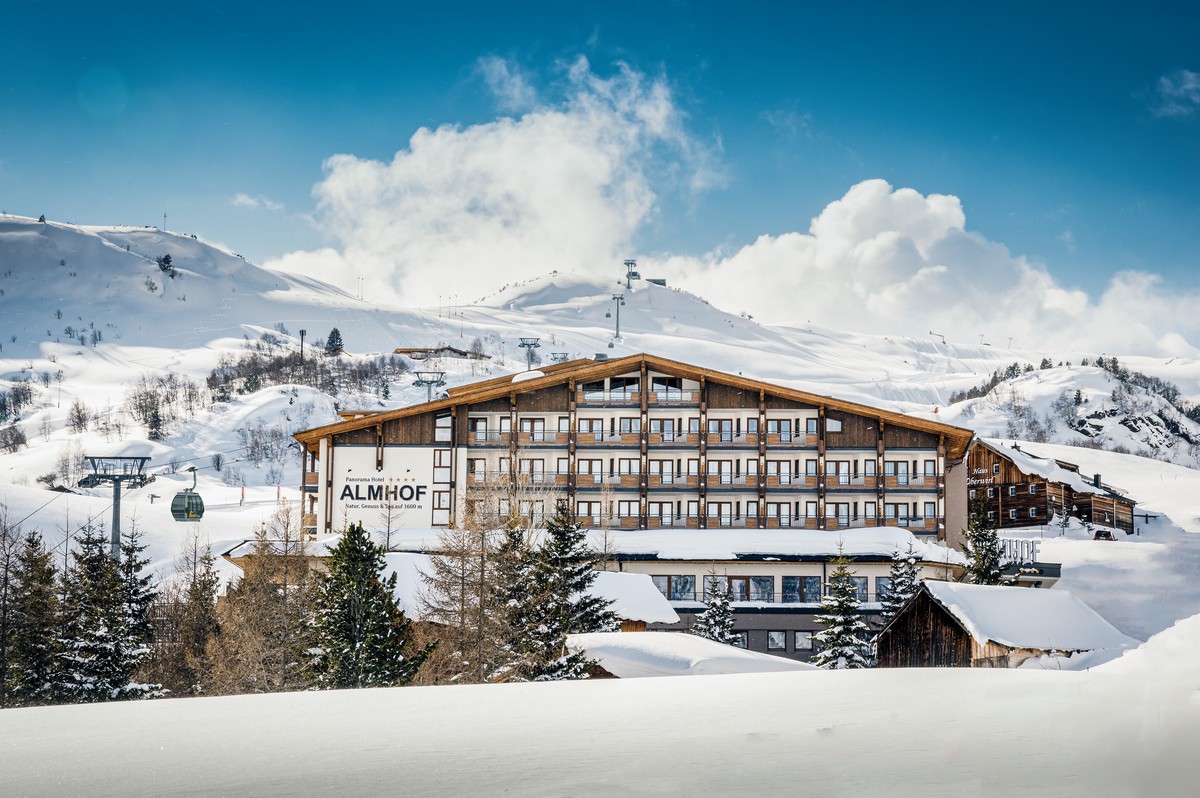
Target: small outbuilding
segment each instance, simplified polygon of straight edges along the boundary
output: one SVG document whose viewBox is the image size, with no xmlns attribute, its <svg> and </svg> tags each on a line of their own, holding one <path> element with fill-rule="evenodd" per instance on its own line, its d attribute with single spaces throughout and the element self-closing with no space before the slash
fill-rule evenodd
<svg viewBox="0 0 1200 798">
<path fill-rule="evenodd" d="M 815 666 L 782 657 L 751 651 L 681 632 L 650 632 L 643 634 L 629 634 L 621 631 L 567 635 L 567 650 L 581 652 L 598 663 L 598 672 L 594 675 L 602 677 L 629 678 L 818 670 Z"/>
<path fill-rule="evenodd" d="M 877 655 L 879 667 L 981 667 L 1016 668 L 1029 658 L 1047 654 L 1069 654 L 1106 649 L 1124 649 L 1138 646 L 1141 642 L 1120 632 L 1069 591 L 927 581 L 877 637 Z"/>
</svg>

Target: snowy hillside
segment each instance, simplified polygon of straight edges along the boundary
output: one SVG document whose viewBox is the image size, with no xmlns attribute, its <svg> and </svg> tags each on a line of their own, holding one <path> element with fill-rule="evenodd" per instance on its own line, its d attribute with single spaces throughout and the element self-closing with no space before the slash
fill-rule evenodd
<svg viewBox="0 0 1200 798">
<path fill-rule="evenodd" d="M 81 475 L 81 455 L 115 451 L 148 455 L 156 481 L 125 496 L 123 513 L 150 532 L 151 557 L 168 564 L 183 536 L 195 531 L 208 541 L 240 540 L 271 518 L 278 497 L 295 500 L 300 477 L 298 449 L 290 448 L 292 432 L 335 420 L 337 408 L 391 408 L 425 400 L 407 370 L 417 367 L 445 371 L 448 387 L 525 368 L 518 337 L 540 337 L 539 359 L 648 353 L 971 427 L 982 434 L 1117 449 L 1196 467 L 1200 427 L 1180 411 L 1200 399 L 1200 361 L 1119 356 L 1121 367 L 1144 376 L 1126 380 L 1118 370 L 1081 364 L 1113 353 L 1019 351 L 979 343 L 864 335 L 812 326 L 769 327 L 719 309 L 720 301 L 639 280 L 627 289 L 616 266 L 611 282 L 558 273 L 495 291 L 493 286 L 447 284 L 446 302 L 438 308 L 400 308 L 359 300 L 320 282 L 265 270 L 203 240 L 154 228 L 81 227 L 3 215 L 0 221 L 0 392 L 7 399 L 0 434 L 25 439 L 0 450 L 0 498 L 10 521 L 38 527 L 58 548 L 86 519 L 105 520 L 112 497 L 108 488 L 54 494 L 51 485 L 73 486 Z M 1127 489 L 1143 509 L 1165 514 L 1151 531 L 1191 541 L 1180 529 L 1200 532 L 1200 491 L 1182 489 L 1200 472 L 1178 467 L 1179 491 L 1167 483 L 1163 463 L 1134 457 L 1090 467 L 1091 448 L 1077 448 L 1059 455 Z M 166 505 L 174 492 L 191 484 L 186 467 L 194 466 L 209 511 L 199 525 L 176 524 Z M 440 344 L 480 348 L 492 358 L 483 362 L 452 359 L 420 363 L 389 357 L 394 348 Z M 1116 623 L 1125 632 L 1145 636 L 1180 616 L 1194 603 L 1187 597 L 1146 623 Z M 318 349 L 335 326 L 341 333 L 346 355 L 318 357 Z M 160 403 L 157 422 L 144 406 L 148 396 Z M 300 330 L 306 330 L 306 358 L 299 364 Z M 953 394 L 978 393 L 977 398 L 951 403 Z"/>
</svg>

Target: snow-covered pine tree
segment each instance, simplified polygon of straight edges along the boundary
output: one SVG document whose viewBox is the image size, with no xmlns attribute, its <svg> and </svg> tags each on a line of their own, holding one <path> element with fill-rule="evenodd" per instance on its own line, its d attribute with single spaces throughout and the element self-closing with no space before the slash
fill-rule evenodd
<svg viewBox="0 0 1200 798">
<path fill-rule="evenodd" d="M 71 563 L 63 575 L 61 617 L 55 697 L 57 701 L 69 703 L 91 703 L 113 700 L 130 681 L 123 655 L 123 619 L 121 595 L 121 578 L 115 561 L 110 557 L 108 543 L 101 530 L 89 525 L 84 527 L 76 541 Z"/>
<path fill-rule="evenodd" d="M 127 676 L 125 684 L 116 687 L 112 699 L 123 700 L 159 697 L 164 694 L 160 684 L 139 683 L 133 678 L 151 656 L 154 633 L 152 611 L 157 592 L 153 587 L 151 574 L 146 567 L 151 562 L 142 555 L 147 546 L 141 542 L 142 535 L 136 524 L 131 524 L 130 531 L 122 536 L 118 568 L 119 584 L 118 592 L 120 617 L 119 655 L 122 670 Z"/>
<path fill-rule="evenodd" d="M 1070 516 L 1065 507 L 1063 507 L 1060 513 L 1056 518 L 1060 536 L 1065 536 L 1070 526 Z"/>
<path fill-rule="evenodd" d="M 869 667 L 869 646 L 865 641 L 869 628 L 859 611 L 860 604 L 852 577 L 848 568 L 849 560 L 841 555 L 839 546 L 839 556 L 832 561 L 833 569 L 830 573 L 827 593 L 822 597 L 821 606 L 825 613 L 814 618 L 824 629 L 812 637 L 819 649 L 810 662 L 819 667 L 827 669 L 857 669 Z"/>
<path fill-rule="evenodd" d="M 705 590 L 705 609 L 696 615 L 690 630 L 692 634 L 722 643 L 732 645 L 737 638 L 733 631 L 734 620 L 727 581 L 713 570 L 704 578 Z"/>
<path fill-rule="evenodd" d="M 493 606 L 498 617 L 497 630 L 497 646 L 490 681 L 528 681 L 538 662 L 536 654 L 541 647 L 536 588 L 534 584 L 534 554 L 529 543 L 529 535 L 522 525 L 510 523 L 503 533 L 494 555 L 494 564 L 491 583 L 492 597 L 489 603 Z"/>
<path fill-rule="evenodd" d="M 13 705 L 36 706 L 52 703 L 58 658 L 57 636 L 59 603 L 56 588 L 56 573 L 51 552 L 46 551 L 38 532 L 29 532 L 24 538 L 15 569 L 16 587 L 13 597 L 13 617 L 15 628 L 9 653 Z"/>
<path fill-rule="evenodd" d="M 585 678 L 592 662 L 579 652 L 566 652 L 566 634 L 611 631 L 618 627 L 618 620 L 609 608 L 610 601 L 591 594 L 589 590 L 596 577 L 593 567 L 597 555 L 587 545 L 585 532 L 575 521 L 566 502 L 559 501 L 553 516 L 547 520 L 544 538 L 535 555 L 530 583 L 537 601 L 535 622 L 538 632 L 532 655 L 535 663 L 529 674 L 530 680 L 545 681 Z"/>
<path fill-rule="evenodd" d="M 360 522 L 347 529 L 332 552 L 328 573 L 322 578 L 317 592 L 313 627 L 315 648 L 319 651 L 313 663 L 319 684 L 331 688 L 353 688 L 403 685 L 409 683 L 429 653 L 429 648 L 411 654 L 407 649 L 411 623 L 399 607 L 394 594 L 397 579 L 396 574 L 383 578 L 386 563 L 382 549 L 373 542 Z"/>
<path fill-rule="evenodd" d="M 890 586 L 886 593 L 879 598 L 882 608 L 881 620 L 883 625 L 889 623 L 916 592 L 920 585 L 918 562 L 910 540 L 906 554 L 898 550 L 894 553 L 890 569 Z"/>
<path fill-rule="evenodd" d="M 987 503 L 981 497 L 971 502 L 967 528 L 964 532 L 963 551 L 967 558 L 966 581 L 978 584 L 994 585 L 1000 582 L 1002 563 L 1002 550 L 1000 541 L 993 522 L 988 518 Z"/>
<path fill-rule="evenodd" d="M 343 341 L 342 336 L 338 328 L 333 327 L 326 340 L 325 347 L 325 354 L 330 357 L 335 356 L 341 353 L 343 348 Z"/>
</svg>

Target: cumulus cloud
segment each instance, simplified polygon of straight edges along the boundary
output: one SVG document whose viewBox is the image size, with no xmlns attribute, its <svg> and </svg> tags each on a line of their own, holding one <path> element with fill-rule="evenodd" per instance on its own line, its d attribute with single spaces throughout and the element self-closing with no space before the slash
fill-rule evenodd
<svg viewBox="0 0 1200 798">
<path fill-rule="evenodd" d="M 516 112 L 529 110 L 537 105 L 538 97 L 527 76 L 508 60 L 493 56 L 478 59 L 478 67 L 487 87 L 496 99 L 501 111 Z"/>
<path fill-rule="evenodd" d="M 963 206 L 957 197 L 894 188 L 881 179 L 858 183 L 813 219 L 808 231 L 763 237 L 731 254 L 717 252 L 701 257 L 671 256 L 641 260 L 643 272 L 663 276 L 732 311 L 747 311 L 761 320 L 779 323 L 807 323 L 866 332 L 923 336 L 931 329 L 961 341 L 1014 338 L 1014 345 L 1034 349 L 1042 345 L 1089 351 L 1139 352 L 1171 355 L 1200 354 L 1187 340 L 1200 340 L 1199 296 L 1169 289 L 1156 276 L 1123 271 L 1105 285 L 1070 287 L 1060 284 L 1046 269 L 967 229 Z"/>
<path fill-rule="evenodd" d="M 254 195 L 254 196 L 239 192 L 230 200 L 231 204 L 238 207 L 263 208 L 270 210 L 281 210 L 283 205 L 263 195 Z"/>
<path fill-rule="evenodd" d="M 1153 109 L 1155 115 L 1166 117 L 1180 117 L 1193 115 L 1200 107 L 1200 73 L 1182 69 L 1159 77 L 1156 87 L 1157 102 Z"/>
<path fill-rule="evenodd" d="M 682 191 L 704 190 L 720 181 L 713 151 L 689 135 L 668 83 L 620 65 L 611 77 L 600 77 L 583 58 L 566 67 L 556 101 L 540 103 L 514 71 L 490 59 L 483 71 L 507 102 L 538 102 L 522 115 L 465 127 L 452 125 L 419 129 L 389 163 L 342 153 L 325 161 L 325 177 L 314 187 L 319 227 L 340 245 L 340 262 L 319 269 L 312 258 L 291 257 L 268 265 L 295 268 L 350 289 L 357 275 L 366 275 L 371 293 L 381 299 L 411 303 L 431 302 L 448 291 L 485 293 L 503 282 L 557 270 L 599 273 L 621 263 L 636 232 L 652 218 L 657 200 L 656 186 L 671 184 Z"/>
</svg>

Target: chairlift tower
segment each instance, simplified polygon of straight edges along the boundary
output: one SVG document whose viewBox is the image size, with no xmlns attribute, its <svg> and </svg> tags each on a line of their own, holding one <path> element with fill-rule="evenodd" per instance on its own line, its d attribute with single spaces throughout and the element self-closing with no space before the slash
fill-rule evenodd
<svg viewBox="0 0 1200 798">
<path fill-rule="evenodd" d="M 635 279 L 641 279 L 641 275 L 637 270 L 637 263 L 636 259 L 625 259 L 624 264 L 627 271 L 626 276 L 626 286 L 627 290 L 631 290 L 631 282 Z"/>
<path fill-rule="evenodd" d="M 569 353 L 565 352 L 551 352 L 551 361 L 555 363 L 562 363 L 567 362 L 569 357 Z"/>
<path fill-rule="evenodd" d="M 615 329 L 613 341 L 617 341 L 621 340 L 620 329 L 620 309 L 625 303 L 624 294 L 612 294 L 612 299 L 616 308 L 615 323 Z M 612 310 L 605 313 L 605 318 L 611 318 L 613 314 Z M 613 348 L 613 342 L 610 341 L 609 348 Z"/>
<path fill-rule="evenodd" d="M 534 337 L 521 337 L 519 346 L 526 350 L 527 368 L 531 370 L 533 366 L 534 349 L 540 348 L 540 338 Z"/>
<path fill-rule="evenodd" d="M 148 456 L 84 456 L 94 471 L 80 483 L 93 486 L 103 482 L 111 482 L 113 487 L 111 538 L 111 555 L 114 560 L 119 560 L 120 552 L 120 508 L 122 483 L 131 483 L 135 487 L 141 487 L 149 481 L 144 469 L 150 459 Z"/>
<path fill-rule="evenodd" d="M 419 387 L 423 386 L 427 388 L 427 402 L 432 401 L 432 392 L 433 388 L 445 385 L 444 377 L 446 372 L 440 371 L 415 371 L 416 379 L 412 385 Z"/>
</svg>

